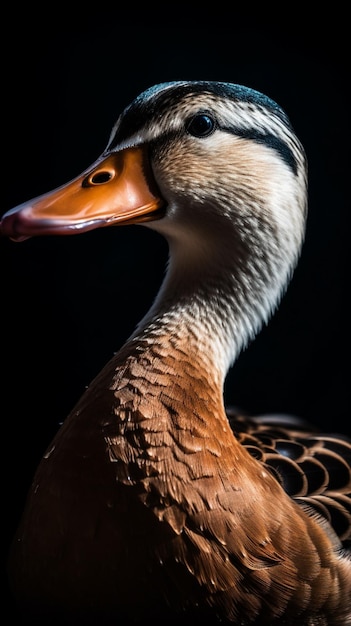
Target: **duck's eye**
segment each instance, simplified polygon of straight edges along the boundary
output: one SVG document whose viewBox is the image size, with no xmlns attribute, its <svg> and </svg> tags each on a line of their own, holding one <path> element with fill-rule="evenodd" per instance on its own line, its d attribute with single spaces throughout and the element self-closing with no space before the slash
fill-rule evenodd
<svg viewBox="0 0 351 626">
<path fill-rule="evenodd" d="M 197 114 L 190 118 L 186 126 L 187 131 L 192 135 L 196 137 L 206 137 L 213 133 L 216 127 L 216 123 L 214 119 L 210 115 L 203 113 Z"/>
</svg>

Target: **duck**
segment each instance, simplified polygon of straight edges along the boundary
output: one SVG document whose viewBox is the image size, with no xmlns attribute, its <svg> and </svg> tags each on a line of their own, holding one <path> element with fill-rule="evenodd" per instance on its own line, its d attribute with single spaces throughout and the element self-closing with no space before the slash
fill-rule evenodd
<svg viewBox="0 0 351 626">
<path fill-rule="evenodd" d="M 140 93 L 118 116 L 105 150 L 90 167 L 71 181 L 7 211 L 0 220 L 1 235 L 19 243 L 35 236 L 76 235 L 98 228 L 139 225 L 155 231 L 167 240 L 169 254 L 163 280 L 152 304 L 131 335 L 88 386 L 47 447 L 35 473 L 9 553 L 8 573 L 11 589 L 25 623 L 134 625 L 143 624 L 181 624 L 340 626 L 351 624 L 351 440 L 345 435 L 321 433 L 302 418 L 288 414 L 254 415 L 225 404 L 223 388 L 229 369 L 278 308 L 300 258 L 306 232 L 308 181 L 306 153 L 285 111 L 274 100 L 249 86 L 217 81 L 185 80 L 157 84 Z"/>
</svg>

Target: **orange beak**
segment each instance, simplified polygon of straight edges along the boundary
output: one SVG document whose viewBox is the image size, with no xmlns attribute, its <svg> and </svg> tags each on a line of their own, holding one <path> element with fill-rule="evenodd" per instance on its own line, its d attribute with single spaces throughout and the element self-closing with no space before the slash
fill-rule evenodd
<svg viewBox="0 0 351 626">
<path fill-rule="evenodd" d="M 158 219 L 164 216 L 164 201 L 157 193 L 144 148 L 137 147 L 123 150 L 101 158 L 92 166 L 72 181 L 50 192 L 33 199 L 16 207 L 5 214 L 0 223 L 0 233 L 20 242 L 34 235 L 59 235 L 76 234 L 101 227 L 118 224 L 133 224 Z"/>
</svg>

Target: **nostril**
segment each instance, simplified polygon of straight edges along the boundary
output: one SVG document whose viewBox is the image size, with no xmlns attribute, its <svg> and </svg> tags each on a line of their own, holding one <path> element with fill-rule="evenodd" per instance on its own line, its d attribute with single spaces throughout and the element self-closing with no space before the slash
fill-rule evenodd
<svg viewBox="0 0 351 626">
<path fill-rule="evenodd" d="M 91 180 L 92 184 L 102 184 L 108 182 L 112 177 L 112 173 L 108 171 L 100 171 L 102 172 L 97 172 L 92 176 Z"/>
<path fill-rule="evenodd" d="M 83 187 L 85 187 L 104 184 L 110 181 L 113 177 L 113 172 L 106 170 L 100 170 L 102 171 L 98 171 L 94 172 L 88 176 L 87 176 L 83 182 Z"/>
</svg>

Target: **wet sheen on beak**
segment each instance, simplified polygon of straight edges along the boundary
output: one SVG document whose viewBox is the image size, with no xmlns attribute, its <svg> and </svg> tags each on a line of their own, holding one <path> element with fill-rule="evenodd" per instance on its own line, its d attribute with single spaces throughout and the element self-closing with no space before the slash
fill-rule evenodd
<svg viewBox="0 0 351 626">
<path fill-rule="evenodd" d="M 78 177 L 54 190 L 22 204 L 5 213 L 0 223 L 0 233 L 16 241 L 22 241 L 32 236 L 53 234 L 58 235 L 76 234 L 97 228 L 111 225 L 139 223 L 161 218 L 164 213 L 162 209 L 164 202 L 157 192 L 148 161 L 142 147 L 126 149 L 101 158 Z"/>
</svg>

